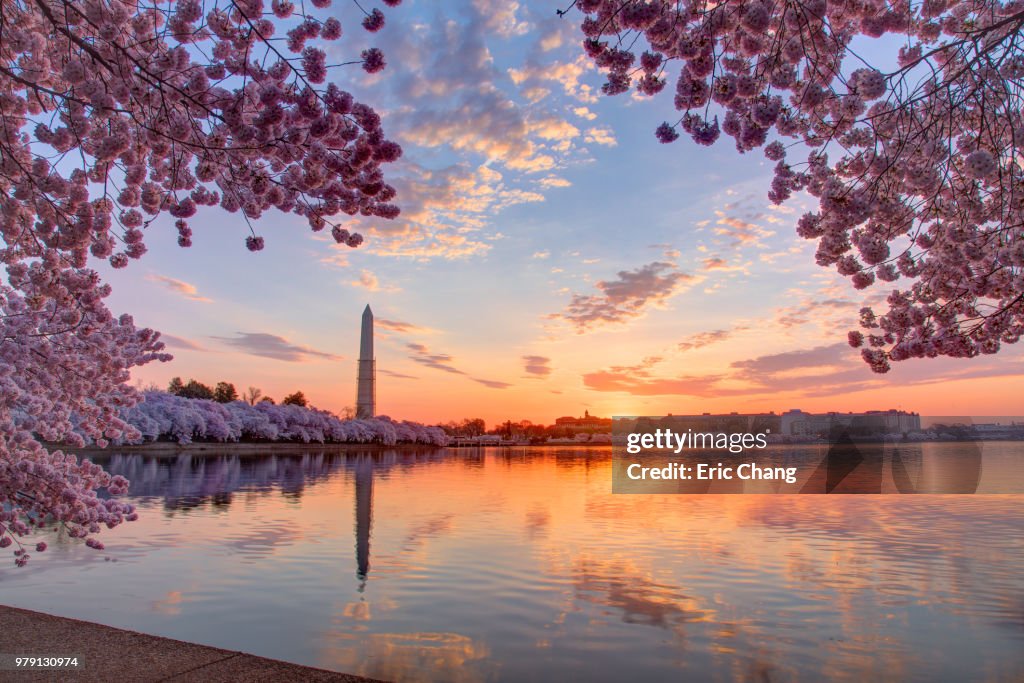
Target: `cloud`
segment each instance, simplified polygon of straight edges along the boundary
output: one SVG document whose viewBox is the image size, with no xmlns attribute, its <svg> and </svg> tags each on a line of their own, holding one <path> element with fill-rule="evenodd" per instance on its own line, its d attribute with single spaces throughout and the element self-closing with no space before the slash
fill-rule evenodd
<svg viewBox="0 0 1024 683">
<path fill-rule="evenodd" d="M 586 387 L 597 391 L 608 392 L 622 392 L 639 396 L 670 395 L 682 395 L 704 397 L 719 395 L 718 384 L 722 378 L 718 376 L 687 376 L 672 378 L 653 378 L 637 376 L 627 372 L 615 372 L 610 370 L 585 374 L 582 381 Z"/>
<path fill-rule="evenodd" d="M 535 19 L 536 27 L 532 34 L 537 36 L 535 50 L 543 54 L 555 50 L 564 45 L 578 44 L 583 36 L 578 24 L 572 21 L 568 21 L 563 17 L 551 13 L 544 17 L 539 17 Z"/>
<path fill-rule="evenodd" d="M 385 369 L 377 369 L 377 373 L 383 375 L 395 378 L 402 379 L 408 379 L 417 380 L 420 378 L 415 376 L 404 374 L 397 372 Z"/>
<path fill-rule="evenodd" d="M 450 355 L 441 353 L 431 353 L 429 349 L 425 345 L 417 343 L 408 343 L 405 347 L 414 353 L 408 357 L 415 362 L 430 368 L 440 370 L 451 373 L 464 375 L 466 373 L 452 366 L 453 359 Z"/>
<path fill-rule="evenodd" d="M 622 323 L 640 316 L 650 306 L 659 305 L 679 292 L 683 286 L 696 280 L 694 276 L 679 270 L 675 264 L 667 262 L 654 262 L 630 271 L 620 271 L 616 279 L 597 282 L 596 287 L 601 291 L 599 295 L 574 294 L 568 306 L 563 312 L 548 317 L 563 320 L 575 326 L 579 333 L 598 325 Z"/>
<path fill-rule="evenodd" d="M 165 276 L 153 274 L 148 274 L 145 279 L 162 284 L 166 288 L 188 299 L 195 301 L 209 303 L 213 300 L 199 295 L 196 287 L 190 283 Z"/>
<path fill-rule="evenodd" d="M 787 329 L 797 327 L 812 322 L 822 322 L 828 319 L 827 315 L 838 314 L 843 318 L 849 318 L 853 309 L 859 305 L 855 302 L 847 299 L 839 298 L 815 299 L 807 298 L 799 304 L 792 307 L 777 309 L 776 322 L 782 327 Z"/>
<path fill-rule="evenodd" d="M 372 292 L 394 292 L 401 291 L 400 288 L 392 286 L 381 286 L 379 279 L 373 272 L 363 269 L 358 279 L 350 282 L 351 286 L 360 287 Z"/>
<path fill-rule="evenodd" d="M 425 333 L 434 331 L 428 328 L 402 321 L 375 318 L 374 323 L 375 327 L 401 333 Z"/>
<path fill-rule="evenodd" d="M 237 332 L 235 337 L 225 337 L 211 336 L 210 338 L 241 350 L 249 354 L 289 362 L 303 362 L 320 359 L 335 360 L 341 360 L 340 356 L 316 350 L 306 346 L 294 344 L 282 337 L 266 333 L 257 333 Z"/>
<path fill-rule="evenodd" d="M 795 369 L 818 368 L 824 366 L 841 366 L 851 357 L 851 349 L 845 342 L 811 348 L 761 356 L 753 359 L 733 362 L 730 366 L 740 371 L 742 376 L 767 380 L 779 373 Z M 854 351 L 852 355 L 859 355 Z"/>
<path fill-rule="evenodd" d="M 834 395 L 843 391 L 857 391 L 882 382 L 860 360 L 857 352 L 844 343 L 761 356 L 731 363 L 728 371 L 703 375 L 686 375 L 675 377 L 661 377 L 653 375 L 652 368 L 663 360 L 658 357 L 649 358 L 635 366 L 617 366 L 584 375 L 584 385 L 598 391 L 627 393 L 640 396 L 663 395 L 684 395 L 704 398 L 758 395 L 792 391 L 809 395 Z M 696 335 L 679 346 L 683 351 L 717 341 L 729 335 L 725 330 Z M 697 344 L 683 349 L 686 343 Z"/>
<path fill-rule="evenodd" d="M 550 358 L 533 355 L 522 356 L 524 364 L 524 371 L 529 375 L 536 379 L 546 378 L 552 371 L 550 364 Z"/>
<path fill-rule="evenodd" d="M 349 255 L 350 247 L 335 243 L 329 245 L 330 253 L 318 256 L 318 260 L 323 264 L 338 268 L 348 268 L 350 264 Z"/>
<path fill-rule="evenodd" d="M 484 164 L 473 169 L 464 163 L 433 170 L 407 161 L 402 164 L 401 174 L 393 180 L 403 212 L 398 219 L 377 224 L 369 231 L 370 239 L 366 248 L 369 252 L 379 256 L 413 257 L 422 260 L 434 258 L 454 259 L 481 256 L 491 249 L 490 241 L 483 235 L 496 214 L 511 206 L 544 201 L 544 196 L 538 192 L 509 186 L 501 173 Z"/>
<path fill-rule="evenodd" d="M 684 395 L 704 398 L 754 395 L 787 391 L 810 391 L 821 394 L 835 393 L 839 385 L 848 385 L 848 391 L 865 388 L 867 382 L 873 381 L 872 375 L 845 343 L 763 356 L 732 363 L 728 372 L 703 375 L 686 375 L 675 377 L 657 377 L 650 370 L 663 359 L 655 357 L 631 367 L 618 366 L 584 375 L 584 385 L 594 390 L 608 392 L 622 392 L 640 396 L 665 395 Z M 679 348 L 686 350 L 717 341 L 730 333 L 719 330 L 694 336 L 691 341 L 682 343 Z M 682 348 L 687 342 L 697 346 Z"/>
<path fill-rule="evenodd" d="M 621 373 L 633 375 L 639 377 L 651 377 L 653 368 L 666 360 L 661 356 L 646 356 L 638 363 L 633 365 L 623 366 L 611 366 L 610 371 L 614 373 Z"/>
<path fill-rule="evenodd" d="M 484 27 L 489 31 L 503 37 L 520 36 L 528 32 L 531 28 L 530 24 L 520 19 L 517 12 L 521 11 L 520 4 L 513 0 L 473 0 L 474 6 L 485 19 Z"/>
<path fill-rule="evenodd" d="M 505 382 L 474 377 L 453 365 L 454 358 L 448 354 L 431 352 L 426 345 L 419 343 L 407 343 L 405 347 L 413 353 L 408 357 L 413 361 L 429 368 L 453 374 L 464 376 L 474 381 L 490 388 L 503 389 L 513 385 Z"/>
<path fill-rule="evenodd" d="M 654 373 L 654 368 L 664 360 L 659 357 L 650 357 L 633 366 L 616 366 L 583 375 L 583 384 L 594 391 L 626 393 L 639 396 L 666 395 L 681 395 L 710 398 L 788 394 L 810 397 L 835 397 L 854 392 L 885 387 L 939 384 L 952 381 L 985 377 L 1014 377 L 1024 375 L 1024 362 L 1018 359 L 958 359 L 942 358 L 896 363 L 888 375 L 874 374 L 861 360 L 859 351 L 840 341 L 839 343 L 764 355 L 731 363 L 726 371 L 703 375 L 659 376 Z"/>
<path fill-rule="evenodd" d="M 586 120 L 594 120 L 598 116 L 587 107 L 584 106 L 574 107 L 573 112 L 574 114 Z"/>
<path fill-rule="evenodd" d="M 566 94 L 583 104 L 592 104 L 598 101 L 595 88 L 580 81 L 585 74 L 595 70 L 593 63 L 584 55 L 580 55 L 570 62 L 554 62 L 550 60 L 540 60 L 530 57 L 522 68 L 509 69 L 508 74 L 514 84 L 524 89 L 550 83 L 559 84 Z"/>
<path fill-rule="evenodd" d="M 584 138 L 586 142 L 607 146 L 617 146 L 617 141 L 612 130 L 607 127 L 595 127 L 588 129 Z"/>
<path fill-rule="evenodd" d="M 559 177 L 553 176 L 549 176 L 540 180 L 539 183 L 542 187 L 547 189 L 552 188 L 562 188 L 569 187 L 573 184 L 569 180 Z"/>
<path fill-rule="evenodd" d="M 555 158 L 544 151 L 543 141 L 580 135 L 575 126 L 561 118 L 554 107 L 525 107 L 508 95 L 498 83 L 507 77 L 504 71 L 499 71 L 484 40 L 495 20 L 507 24 L 516 13 L 512 4 L 502 2 L 500 12 L 477 4 L 466 21 L 454 21 L 438 13 L 436 20 L 423 32 L 407 32 L 393 46 L 383 45 L 384 50 L 406 65 L 401 72 L 392 76 L 396 108 L 389 115 L 389 124 L 400 132 L 399 141 L 427 148 L 441 148 L 462 154 L 477 154 L 496 164 L 526 172 L 535 172 L 554 168 Z M 534 100 L 542 95 L 542 82 L 533 82 Z"/>
<path fill-rule="evenodd" d="M 379 280 L 375 274 L 370 271 L 363 269 L 359 278 L 359 279 L 351 282 L 352 285 L 362 287 L 370 291 L 379 291 Z"/>
<path fill-rule="evenodd" d="M 677 344 L 677 349 L 683 352 L 698 349 L 706 346 L 724 341 L 731 337 L 735 331 L 721 329 L 712 331 L 697 333 L 686 338 Z M 737 330 L 742 329 L 746 328 L 737 328 Z"/>
<path fill-rule="evenodd" d="M 732 362 L 732 378 L 749 383 L 754 389 L 754 393 L 768 393 L 774 391 L 798 391 L 810 396 L 834 395 L 838 393 L 856 391 L 891 380 L 884 380 L 878 375 L 872 373 L 862 361 L 859 352 L 844 342 L 816 347 L 761 356 L 747 360 Z"/>
<path fill-rule="evenodd" d="M 543 201 L 545 192 L 568 184 L 550 173 L 568 164 L 587 160 L 582 149 L 573 154 L 573 142 L 582 142 L 583 134 L 561 97 L 549 97 L 551 81 L 537 80 L 512 93 L 507 70 L 497 67 L 489 45 L 516 38 L 531 25 L 532 17 L 525 3 L 500 0 L 463 0 L 428 10 L 428 16 L 399 30 L 384 29 L 374 41 L 389 57 L 388 77 L 373 82 L 380 111 L 386 114 L 388 132 L 404 147 L 404 157 L 387 167 L 388 182 L 395 187 L 402 213 L 396 220 L 373 222 L 362 230 L 368 240 L 364 249 L 377 256 L 410 257 L 419 260 L 472 258 L 487 254 L 494 240 L 493 221 L 506 207 Z M 579 31 L 568 21 L 556 21 L 553 11 L 550 18 L 537 19 L 545 34 L 566 36 Z M 590 60 L 579 60 L 582 69 Z M 344 264 L 347 256 L 335 256 Z"/>
<path fill-rule="evenodd" d="M 197 343 L 187 339 L 161 332 L 159 341 L 163 341 L 170 348 L 175 349 L 193 351 L 206 351 L 207 349 Z"/>
<path fill-rule="evenodd" d="M 531 133 L 544 140 L 550 140 L 559 141 L 579 137 L 581 131 L 569 122 L 563 119 L 552 116 L 544 116 L 546 117 L 531 119 L 527 124 L 527 130 Z"/>
<path fill-rule="evenodd" d="M 477 378 L 470 378 L 474 381 L 479 383 L 490 388 L 499 389 L 503 389 L 512 386 L 512 384 L 500 381 L 483 379 Z"/>
<path fill-rule="evenodd" d="M 546 259 L 550 257 L 550 250 L 541 250 L 543 251 L 538 251 L 533 254 L 531 258 L 538 259 Z"/>
<path fill-rule="evenodd" d="M 714 234 L 728 238 L 733 246 L 745 246 L 758 244 L 762 240 L 775 234 L 774 232 L 763 228 L 754 223 L 734 216 L 730 216 L 722 211 L 714 211 L 718 219 L 715 225 L 721 226 L 714 229 Z"/>
</svg>

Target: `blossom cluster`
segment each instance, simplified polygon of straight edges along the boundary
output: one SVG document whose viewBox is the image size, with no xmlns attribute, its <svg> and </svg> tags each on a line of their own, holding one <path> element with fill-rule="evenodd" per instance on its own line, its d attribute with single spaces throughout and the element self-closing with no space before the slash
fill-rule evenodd
<svg viewBox="0 0 1024 683">
<path fill-rule="evenodd" d="M 834 268 L 858 289 L 903 280 L 906 288 L 892 290 L 882 316 L 868 308 L 861 320 L 867 332 L 848 336 L 874 371 L 887 372 L 891 361 L 938 356 L 966 357 L 997 352 L 1002 344 L 1015 343 L 1024 331 L 1024 160 L 1017 145 L 1024 130 L 1024 52 L 1024 5 L 1018 0 L 912 0 L 908 2 L 844 0 L 726 0 L 709 4 L 700 0 L 577 0 L 574 6 L 583 13 L 584 50 L 608 76 L 602 91 L 613 96 L 634 87 L 641 95 L 655 95 L 665 88 L 670 71 L 676 71 L 674 103 L 682 118 L 659 125 L 655 135 L 666 144 L 686 133 L 700 145 L 714 144 L 724 132 L 742 153 L 759 148 L 777 165 L 768 198 L 780 204 L 801 190 L 818 199 L 818 210 L 802 216 L 796 229 L 801 237 L 818 240 L 817 263 Z M 855 41 L 889 34 L 903 36 L 895 67 L 886 73 L 869 65 L 850 46 Z M 809 152 L 804 161 L 787 161 L 787 155 L 798 142 Z"/>
<path fill-rule="evenodd" d="M 356 248 L 363 237 L 334 222 L 337 215 L 392 219 L 400 212 L 381 168 L 401 157 L 400 145 L 386 138 L 377 112 L 325 78 L 330 67 L 322 43 L 342 37 L 340 21 L 322 14 L 332 0 L 312 0 L 310 11 L 287 0 L 180 0 L 157 4 L 128 0 L 3 0 L 0 28 L 0 262 L 6 269 L 6 283 L 0 283 L 0 548 L 15 545 L 16 562 L 24 565 L 29 555 L 18 539 L 35 526 L 61 524 L 95 548 L 102 544 L 90 536 L 135 514 L 117 502 L 100 502 L 96 490 L 119 493 L 125 485 L 92 465 L 41 447 L 35 437 L 58 442 L 85 438 L 96 444 L 133 438 L 134 430 L 119 415 L 139 398 L 125 383 L 132 367 L 169 358 L 154 331 L 136 328 L 130 316 L 114 317 L 103 303 L 110 290 L 88 266 L 90 259 L 104 259 L 117 269 L 146 253 L 144 230 L 161 215 L 173 218 L 181 247 L 193 244 L 192 221 L 202 207 L 218 207 L 252 222 L 272 209 L 304 217 L 315 232 L 330 226 L 334 240 Z M 382 52 L 369 47 L 355 63 L 373 74 L 386 66 Z M 384 12 L 366 9 L 362 28 L 372 33 L 384 27 Z M 244 243 L 253 252 L 264 248 L 264 238 L 251 233 Z M 392 8 L 401 0 L 382 0 Z"/>
<path fill-rule="evenodd" d="M 153 360 L 167 359 L 155 331 L 135 328 L 130 316 L 113 317 L 102 302 L 110 290 L 90 271 L 54 268 L 55 253 L 51 252 L 32 264 L 16 263 L 8 265 L 9 286 L 0 283 L 0 549 L 14 545 L 15 562 L 22 567 L 30 555 L 19 539 L 34 528 L 64 525 L 71 537 L 84 538 L 90 547 L 103 548 L 91 535 L 136 517 L 132 506 L 97 496 L 101 488 L 114 495 L 124 492 L 128 484 L 123 478 L 111 477 L 97 465 L 56 450 L 48 453 L 36 438 L 82 445 L 86 439 L 101 445 L 112 439 L 134 438 L 137 432 L 118 415 L 137 398 L 126 382 L 131 367 Z M 37 544 L 36 551 L 45 550 L 45 544 Z"/>
<path fill-rule="evenodd" d="M 395 218 L 395 189 L 384 181 L 382 166 L 400 157 L 400 145 L 385 138 L 379 114 L 334 84 L 325 85 L 328 57 L 313 41 L 335 41 L 342 35 L 339 20 L 300 13 L 288 0 L 200 3 L 196 0 L 180 0 L 166 8 L 128 0 L 5 2 L 0 58 L 0 107 L 9 135 L 0 141 L 4 179 L 3 236 L 10 248 L 31 255 L 41 249 L 57 249 L 79 268 L 90 253 L 120 268 L 145 252 L 142 229 L 164 212 L 175 218 L 181 246 L 191 245 L 191 220 L 202 206 L 217 206 L 252 220 L 272 208 L 305 217 L 313 230 L 322 230 L 338 214 Z M 384 67 L 383 54 L 373 48 L 363 52 L 362 68 L 374 73 Z M 383 27 L 384 13 L 374 10 L 363 24 L 369 32 Z M 273 39 L 277 31 L 291 25 L 283 48 Z M 252 235 L 247 241 L 249 249 L 260 249 L 263 239 Z M 330 7 L 330 0 L 313 3 L 318 8 Z M 81 166 L 67 161 L 81 156 Z M 345 243 L 357 245 L 354 234 Z"/>
<path fill-rule="evenodd" d="M 141 402 L 120 411 L 120 417 L 135 429 L 135 433 L 120 439 L 116 443 L 133 444 L 164 440 L 171 440 L 184 444 L 197 440 L 221 442 L 253 441 L 259 442 L 344 443 L 373 443 L 387 445 L 406 443 L 446 446 L 448 439 L 441 427 L 430 427 L 414 422 L 393 420 L 385 416 L 368 419 L 342 420 L 330 412 L 294 405 L 281 405 L 264 402 L 251 405 L 243 401 L 220 403 L 211 400 L 183 398 L 161 391 L 145 391 Z"/>
</svg>

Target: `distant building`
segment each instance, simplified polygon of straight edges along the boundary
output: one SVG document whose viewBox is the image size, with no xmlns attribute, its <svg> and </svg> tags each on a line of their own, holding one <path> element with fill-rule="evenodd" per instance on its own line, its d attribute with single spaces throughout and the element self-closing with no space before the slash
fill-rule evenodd
<svg viewBox="0 0 1024 683">
<path fill-rule="evenodd" d="M 798 409 L 785 411 L 781 417 L 780 431 L 785 436 L 810 436 L 827 435 L 833 426 L 841 425 L 847 427 L 862 426 L 876 432 L 899 434 L 921 430 L 920 414 L 892 409 L 884 411 L 869 411 L 861 413 L 846 413 L 832 412 L 817 414 L 806 413 Z"/>
<path fill-rule="evenodd" d="M 689 415 L 673 415 L 657 418 L 640 418 L 637 423 L 645 428 L 669 427 L 677 431 L 691 430 L 695 432 L 732 433 L 769 433 L 774 440 L 789 437 L 808 438 L 827 438 L 836 427 L 845 427 L 852 434 L 901 434 L 921 430 L 920 414 L 895 410 L 854 413 L 828 412 L 824 413 L 807 413 L 797 408 L 780 414 L 774 412 L 749 414 L 742 413 Z"/>
<path fill-rule="evenodd" d="M 611 432 L 612 422 L 611 418 L 600 418 L 589 415 L 589 411 L 585 411 L 584 416 L 578 418 L 569 416 L 557 418 L 555 422 L 556 427 L 563 428 L 573 432 L 600 431 Z"/>
</svg>

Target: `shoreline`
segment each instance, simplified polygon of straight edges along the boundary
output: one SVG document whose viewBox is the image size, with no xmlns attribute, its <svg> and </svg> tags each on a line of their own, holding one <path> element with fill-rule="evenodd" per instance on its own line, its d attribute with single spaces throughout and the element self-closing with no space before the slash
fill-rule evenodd
<svg viewBox="0 0 1024 683">
<path fill-rule="evenodd" d="M 115 454 L 131 454 L 150 455 L 158 457 L 176 457 L 184 455 L 199 454 L 209 455 L 221 453 L 243 455 L 282 454 L 282 451 L 288 454 L 302 455 L 308 452 L 323 452 L 340 453 L 348 451 L 363 451 L 380 452 L 398 449 L 428 452 L 441 449 L 445 447 L 427 444 L 398 444 L 394 445 L 342 443 L 296 443 L 290 442 L 272 443 L 222 442 L 207 442 L 183 444 L 168 442 L 151 442 L 143 444 L 111 446 L 105 448 L 89 447 L 76 448 L 57 444 L 43 443 L 44 448 L 49 451 L 60 450 L 65 453 L 90 456 L 107 456 Z"/>
<path fill-rule="evenodd" d="M 3 679 L 14 681 L 105 681 L 124 680 L 144 683 L 160 681 L 204 681 L 212 683 L 223 681 L 305 681 L 341 683 L 383 683 L 378 680 L 261 657 L 256 655 L 177 640 L 65 617 L 4 605 L 0 611 L 0 629 L 5 634 Z M 13 657 L 76 657 L 80 663 L 78 669 L 14 669 Z"/>
<path fill-rule="evenodd" d="M 342 453 L 356 451 L 382 452 L 396 450 L 422 452 L 431 452 L 441 450 L 468 451 L 495 448 L 502 449 L 519 448 L 611 448 L 611 444 L 580 442 L 504 445 L 459 445 L 439 446 L 428 444 L 397 444 L 393 445 L 345 443 L 304 443 L 284 442 L 280 443 L 220 442 L 206 442 L 183 444 L 168 442 L 149 442 L 143 444 L 116 446 L 112 445 L 105 448 L 89 447 L 77 448 L 51 443 L 43 443 L 44 448 L 48 451 L 60 450 L 65 453 L 94 457 L 107 457 L 111 455 L 143 455 L 155 457 L 179 457 L 185 455 L 216 455 L 220 454 L 243 455 L 302 455 L 310 452 L 325 453 Z"/>
</svg>

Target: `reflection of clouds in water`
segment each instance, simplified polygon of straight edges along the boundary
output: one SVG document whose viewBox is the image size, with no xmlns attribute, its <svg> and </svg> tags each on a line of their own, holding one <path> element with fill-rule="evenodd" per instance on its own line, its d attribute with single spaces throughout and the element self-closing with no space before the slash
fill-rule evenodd
<svg viewBox="0 0 1024 683">
<path fill-rule="evenodd" d="M 293 522 L 276 519 L 265 520 L 255 519 L 245 527 L 227 535 L 218 543 L 234 557 L 244 562 L 252 562 L 274 555 L 278 550 L 301 542 L 305 536 L 304 529 Z"/>
<path fill-rule="evenodd" d="M 526 513 L 525 524 L 527 536 L 532 540 L 542 536 L 546 534 L 551 520 L 550 512 L 546 506 L 536 504 Z"/>
<path fill-rule="evenodd" d="M 181 604 L 185 601 L 182 592 L 177 590 L 168 592 L 162 600 L 153 601 L 152 606 L 153 610 L 160 613 L 170 615 L 179 615 L 181 612 Z"/>
<path fill-rule="evenodd" d="M 791 579 L 827 587 L 850 605 L 870 593 L 879 604 L 899 607 L 910 602 L 937 606 L 954 614 L 984 615 L 999 623 L 1012 613 L 1024 626 L 1024 612 L 1016 598 L 1020 593 L 1018 578 L 1004 568 L 1018 561 L 1018 553 L 1004 542 L 1019 536 L 1024 524 L 1024 508 L 1014 502 L 1017 497 L 993 496 L 892 496 L 880 497 L 830 497 L 828 506 L 821 505 L 819 497 L 792 496 L 784 506 L 768 498 L 751 498 L 744 508 L 745 519 L 763 528 L 784 530 L 790 537 L 787 549 Z M 830 564 L 820 561 L 822 550 L 828 550 L 836 560 Z M 941 524 L 936 524 L 936 503 L 943 501 Z"/>
<path fill-rule="evenodd" d="M 623 622 L 631 624 L 641 624 L 674 631 L 680 636 L 684 635 L 682 627 L 686 622 L 707 620 L 712 613 L 699 607 L 697 601 L 681 592 L 678 587 L 656 581 L 626 562 L 608 561 L 593 557 L 580 557 L 571 571 L 575 599 L 613 608 L 618 611 Z"/>
<path fill-rule="evenodd" d="M 264 636 L 282 658 L 394 680 L 521 680 L 539 671 L 550 679 L 655 680 L 789 680 L 966 679 L 970 660 L 986 659 L 990 679 L 1012 680 L 1019 657 L 1006 648 L 1024 633 L 1020 572 L 1024 513 L 1019 497 L 929 496 L 614 495 L 608 452 L 567 448 L 488 450 L 468 467 L 460 452 L 325 454 L 169 459 L 121 459 L 147 496 L 141 520 L 114 531 L 108 548 L 137 564 L 126 600 L 140 631 L 205 615 L 191 624 L 214 644 L 242 650 L 236 642 L 216 642 L 222 632 L 253 643 Z M 372 478 L 372 569 L 365 593 L 358 594 L 356 571 L 357 461 Z M 12 586 L 80 581 L 80 567 L 69 567 L 72 552 L 56 542 L 33 573 L 12 576 Z M 286 599 L 309 631 L 262 634 L 259 617 L 279 608 Z M 170 518 L 152 513 L 170 504 L 199 506 Z M 57 598 L 87 614 L 92 605 L 66 591 Z M 92 561 L 93 577 L 109 578 L 111 565 Z M 181 583 L 192 571 L 201 576 L 201 590 Z M 100 580 L 92 590 L 105 597 L 111 582 Z M 281 495 L 287 490 L 304 491 L 293 504 Z"/>
<path fill-rule="evenodd" d="M 482 642 L 457 633 L 420 632 L 407 634 L 399 633 L 368 634 L 360 638 L 355 648 L 349 640 L 350 634 L 340 635 L 342 649 L 328 649 L 320 666 L 382 680 L 410 682 L 444 681 L 452 683 L 473 683 L 493 679 L 500 664 L 490 659 L 490 649 Z"/>
<path fill-rule="evenodd" d="M 452 522 L 455 516 L 451 513 L 442 513 L 428 519 L 412 528 L 406 537 L 402 545 L 403 552 L 411 552 L 419 548 L 426 541 L 448 533 L 452 530 Z"/>
</svg>

